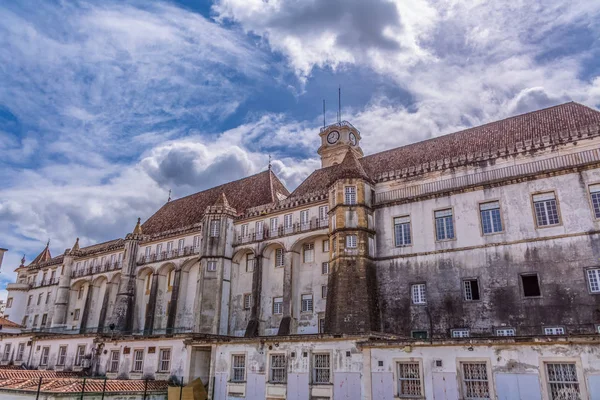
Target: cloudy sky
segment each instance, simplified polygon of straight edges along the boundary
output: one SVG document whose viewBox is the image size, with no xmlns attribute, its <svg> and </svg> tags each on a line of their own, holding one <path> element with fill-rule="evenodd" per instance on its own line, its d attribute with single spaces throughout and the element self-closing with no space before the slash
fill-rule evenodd
<svg viewBox="0 0 600 400">
<path fill-rule="evenodd" d="M 50 238 L 52 254 L 60 254 L 80 236 L 83 245 L 125 236 L 133 227 L 138 216 L 145 220 L 167 200 L 169 189 L 175 198 L 266 169 L 271 154 L 275 171 L 291 190 L 317 166 L 318 129 L 322 121 L 322 100 L 329 102 L 328 121 L 335 120 L 338 84 L 342 86 L 342 115 L 361 130 L 364 150 L 367 154 L 570 100 L 600 108 L 600 1 L 518 0 L 507 2 L 476 0 L 313 0 L 61 1 L 22 0 L 0 2 L 0 247 L 8 248 L 0 276 L 0 297 L 23 253 L 30 261 Z"/>
</svg>

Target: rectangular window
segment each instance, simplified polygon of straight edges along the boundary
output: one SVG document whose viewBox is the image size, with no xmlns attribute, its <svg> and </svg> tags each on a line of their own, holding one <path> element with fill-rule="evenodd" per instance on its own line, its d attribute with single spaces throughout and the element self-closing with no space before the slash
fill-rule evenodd
<svg viewBox="0 0 600 400">
<path fill-rule="evenodd" d="M 74 310 L 73 319 L 74 321 L 78 321 L 80 316 L 80 309 L 76 309 Z"/>
<path fill-rule="evenodd" d="M 491 399 L 487 366 L 486 362 L 466 362 L 461 364 L 463 395 L 465 400 L 474 400 Z"/>
<path fill-rule="evenodd" d="M 595 218 L 600 219 L 600 184 L 594 184 L 589 187 L 592 204 L 595 217 Z"/>
<path fill-rule="evenodd" d="M 246 272 L 253 272 L 254 270 L 255 258 L 253 253 L 247 253 L 246 256 Z"/>
<path fill-rule="evenodd" d="M 327 285 L 323 285 L 322 284 L 321 289 L 322 298 L 325 299 L 327 298 L 327 291 L 328 287 Z"/>
<path fill-rule="evenodd" d="M 220 220 L 212 220 L 210 223 L 210 236 L 213 237 L 219 237 L 220 233 Z"/>
<path fill-rule="evenodd" d="M 314 261 L 314 243 L 305 243 L 303 247 L 303 262 L 305 263 L 309 263 Z"/>
<path fill-rule="evenodd" d="M 330 384 L 330 354 L 326 353 L 320 354 L 313 354 L 313 384 Z"/>
<path fill-rule="evenodd" d="M 217 262 L 215 261 L 207 261 L 207 271 L 210 272 L 215 272 L 217 268 Z"/>
<path fill-rule="evenodd" d="M 345 200 L 344 204 L 349 205 L 355 205 L 356 203 L 356 187 L 354 186 L 346 186 L 345 189 Z"/>
<path fill-rule="evenodd" d="M 41 323 L 41 327 L 45 327 L 47 322 L 47 318 L 48 316 L 47 314 L 43 314 L 42 317 Z"/>
<path fill-rule="evenodd" d="M 541 293 L 538 276 L 537 274 L 525 274 L 521 275 L 521 279 L 524 297 L 540 297 Z"/>
<path fill-rule="evenodd" d="M 145 249 L 145 258 L 148 259 L 150 257 L 151 253 L 151 246 L 146 246 Z"/>
<path fill-rule="evenodd" d="M 352 249 L 357 247 L 357 235 L 346 235 L 346 248 Z"/>
<path fill-rule="evenodd" d="M 412 300 L 413 304 L 426 304 L 426 284 L 422 283 L 423 284 L 413 284 L 411 287 L 412 296 Z"/>
<path fill-rule="evenodd" d="M 263 238 L 264 225 L 263 221 L 257 221 L 255 224 L 255 237 L 258 241 L 259 240 Z"/>
<path fill-rule="evenodd" d="M 84 345 L 79 345 L 77 348 L 77 350 L 75 360 L 75 366 L 81 366 L 83 361 L 84 356 L 85 358 L 85 354 L 86 346 Z"/>
<path fill-rule="evenodd" d="M 423 392 L 420 369 L 419 363 L 411 362 L 397 362 L 398 390 L 398 397 L 403 398 L 423 398 Z"/>
<path fill-rule="evenodd" d="M 14 298 L 10 297 L 7 299 L 6 308 L 11 308 L 13 303 L 13 299 Z"/>
<path fill-rule="evenodd" d="M 591 293 L 600 293 L 600 268 L 596 268 L 592 269 L 588 269 L 587 272 L 588 281 L 589 289 Z"/>
<path fill-rule="evenodd" d="M 247 224 L 243 224 L 241 227 L 241 237 L 244 238 L 248 236 L 249 232 L 249 225 Z"/>
<path fill-rule="evenodd" d="M 398 247 L 411 245 L 411 237 L 410 216 L 400 217 L 394 218 L 394 232 L 395 246 Z"/>
<path fill-rule="evenodd" d="M 322 265 L 322 274 L 329 274 L 329 262 L 323 262 Z"/>
<path fill-rule="evenodd" d="M 83 297 L 83 296 L 85 289 L 83 285 L 79 287 L 78 292 L 78 299 L 82 299 Z"/>
<path fill-rule="evenodd" d="M 116 373 L 118 372 L 119 368 L 119 363 L 120 351 L 118 350 L 112 350 L 111 353 L 109 369 L 109 372 Z"/>
<path fill-rule="evenodd" d="M 231 382 L 245 382 L 245 355 L 232 355 L 232 371 Z"/>
<path fill-rule="evenodd" d="M 335 215 L 336 214 L 332 215 L 331 220 L 331 231 L 335 231 L 336 229 L 336 217 Z"/>
<path fill-rule="evenodd" d="M 33 325 L 32 325 L 34 328 L 37 327 L 38 323 L 38 315 L 35 315 L 33 321 Z"/>
<path fill-rule="evenodd" d="M 56 277 L 56 270 L 52 270 L 51 273 L 51 279 L 50 277 L 51 282 L 55 282 L 54 281 Z M 104 256 L 103 259 L 105 258 Z"/>
<path fill-rule="evenodd" d="M 500 213 L 500 208 L 499 201 L 489 202 L 480 204 L 480 214 L 482 229 L 483 234 L 491 234 L 496 233 L 504 231 L 503 230 Z"/>
<path fill-rule="evenodd" d="M 446 209 L 444 210 L 435 211 L 434 216 L 435 214 L 436 240 L 440 241 L 445 240 L 450 240 L 455 238 L 454 226 L 453 221 L 453 213 L 452 209 Z"/>
<path fill-rule="evenodd" d="M 501 329 L 496 329 L 496 336 L 515 336 L 516 334 L 516 332 L 514 328 L 499 328 Z"/>
<path fill-rule="evenodd" d="M 280 267 L 284 266 L 284 249 L 282 248 L 277 248 L 275 251 L 275 267 Z"/>
<path fill-rule="evenodd" d="M 301 296 L 301 312 L 312 312 L 313 310 L 313 295 L 311 294 L 304 294 L 302 295 Z"/>
<path fill-rule="evenodd" d="M 51 296 L 51 292 L 47 292 L 45 303 L 45 304 L 49 304 Z"/>
<path fill-rule="evenodd" d="M 135 372 L 139 373 L 143 372 L 144 351 L 143 349 L 135 349 L 134 352 L 133 371 L 131 372 Z"/>
<path fill-rule="evenodd" d="M 463 338 L 470 337 L 470 331 L 467 329 L 454 329 L 451 331 L 453 339 L 454 338 Z"/>
<path fill-rule="evenodd" d="M 329 251 L 329 241 L 330 240 L 326 239 L 322 241 L 322 252 L 324 253 L 328 253 Z"/>
<path fill-rule="evenodd" d="M 286 358 L 285 354 L 272 354 L 270 361 L 270 383 L 285 383 L 287 376 L 287 369 Z"/>
<path fill-rule="evenodd" d="M 168 243 L 167 241 L 167 245 L 166 250 L 169 255 L 173 249 L 173 241 L 169 241 Z"/>
<path fill-rule="evenodd" d="M 40 305 L 42 301 L 43 295 L 43 293 L 40 293 L 38 294 L 37 305 Z"/>
<path fill-rule="evenodd" d="M 464 293 L 464 297 L 465 301 L 475 301 L 480 300 L 480 292 L 478 283 L 478 279 L 470 279 L 468 280 L 464 280 L 463 283 Z"/>
<path fill-rule="evenodd" d="M 19 343 L 16 356 L 16 361 L 22 361 L 23 359 L 24 352 L 25 348 L 25 343 Z"/>
<path fill-rule="evenodd" d="M 564 327 L 545 327 L 544 330 L 544 334 L 547 335 L 563 335 L 565 334 L 565 330 Z"/>
<path fill-rule="evenodd" d="M 160 349 L 159 356 L 159 372 L 169 372 L 170 370 L 171 350 L 169 349 Z"/>
<path fill-rule="evenodd" d="M 115 263 L 116 255 L 114 254 L 113 253 L 110 257 L 110 265 L 114 265 Z M 158 254 L 158 251 L 157 252 Z"/>
<path fill-rule="evenodd" d="M 319 209 L 319 218 L 322 222 L 323 221 L 328 219 L 328 216 L 329 206 L 325 205 L 327 206 L 320 206 Z"/>
<path fill-rule="evenodd" d="M 162 253 L 162 244 L 157 244 L 156 249 L 157 258 L 158 256 L 159 258 Z"/>
<path fill-rule="evenodd" d="M 65 365 L 67 350 L 67 346 L 60 346 L 59 348 L 57 360 L 57 366 L 63 366 Z"/>
<path fill-rule="evenodd" d="M 246 295 L 245 293 L 243 299 L 244 309 L 248 310 L 251 308 L 252 304 L 252 294 L 248 293 Z"/>
<path fill-rule="evenodd" d="M 27 303 L 27 306 L 30 306 L 33 298 L 33 295 L 29 295 Z"/>
<path fill-rule="evenodd" d="M 283 314 L 283 297 L 275 297 L 273 300 L 273 313 L 274 315 L 278 315 Z"/>
<path fill-rule="evenodd" d="M 49 354 L 50 348 L 48 347 L 43 347 L 42 350 L 40 362 L 40 366 L 46 366 L 48 363 Z"/>
<path fill-rule="evenodd" d="M 179 239 L 178 242 L 178 251 L 181 252 L 182 252 L 185 246 L 185 239 Z"/>
<path fill-rule="evenodd" d="M 303 210 L 301 211 L 300 212 L 300 222 L 303 229 L 307 227 L 309 224 L 309 210 Z"/>
<path fill-rule="evenodd" d="M 578 379 L 576 364 L 568 362 L 562 362 L 558 363 L 545 363 L 548 389 L 550 400 L 575 400 L 581 398 L 580 386 Z"/>
<path fill-rule="evenodd" d="M 292 214 L 288 214 L 284 215 L 284 228 L 288 229 L 291 228 L 292 228 L 293 223 Z"/>
<path fill-rule="evenodd" d="M 28 320 L 28 316 L 26 314 L 23 318 L 22 322 L 22 326 L 26 327 L 27 325 Z"/>
<path fill-rule="evenodd" d="M 325 320 L 324 318 L 320 318 L 319 320 L 319 324 L 318 329 L 319 327 L 319 333 L 325 333 Z"/>
<path fill-rule="evenodd" d="M 270 235 L 273 236 L 277 234 L 278 224 L 278 218 L 276 217 L 270 219 Z"/>
<path fill-rule="evenodd" d="M 201 243 L 201 236 L 199 235 L 195 235 L 193 238 L 193 245 L 194 249 L 199 248 Z"/>
<path fill-rule="evenodd" d="M 537 194 L 532 196 L 535 214 L 536 223 L 538 227 L 555 225 L 559 224 L 559 216 L 556 198 L 554 192 L 547 192 L 549 193 Z"/>
<path fill-rule="evenodd" d="M 5 346 L 3 355 L 2 360 L 4 361 L 8 361 L 10 357 L 11 348 L 11 344 L 9 343 L 8 342 Z"/>
<path fill-rule="evenodd" d="M 412 331 L 411 334 L 412 338 L 416 339 L 423 340 L 428 338 L 428 331 L 424 330 L 418 330 L 416 331 Z"/>
</svg>

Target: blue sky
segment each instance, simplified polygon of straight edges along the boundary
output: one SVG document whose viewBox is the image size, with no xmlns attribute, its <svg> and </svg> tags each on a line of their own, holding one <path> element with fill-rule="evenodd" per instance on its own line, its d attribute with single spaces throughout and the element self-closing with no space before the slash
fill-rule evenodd
<svg viewBox="0 0 600 400">
<path fill-rule="evenodd" d="M 342 115 L 362 131 L 364 151 L 368 154 L 524 112 L 572 100 L 598 108 L 600 104 L 600 3 L 591 1 L 527 0 L 507 2 L 438 0 L 336 0 L 94 1 L 25 1 L 0 3 L 0 247 L 8 248 L 0 277 L 0 293 L 23 253 L 30 261 L 50 238 L 52 254 L 59 254 L 74 243 L 76 236 L 86 245 L 123 236 L 132 229 L 137 217 L 147 218 L 165 202 L 171 189 L 175 198 L 266 169 L 270 153 L 275 171 L 291 190 L 320 164 L 316 153 L 323 98 L 328 102 L 328 121 L 335 120 L 338 85 L 342 85 Z"/>
</svg>

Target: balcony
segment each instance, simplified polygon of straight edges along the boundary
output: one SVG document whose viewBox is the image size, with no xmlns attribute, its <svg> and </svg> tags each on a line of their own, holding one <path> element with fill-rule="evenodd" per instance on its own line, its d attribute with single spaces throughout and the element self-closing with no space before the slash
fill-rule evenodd
<svg viewBox="0 0 600 400">
<path fill-rule="evenodd" d="M 71 275 L 71 278 L 77 278 L 85 276 L 98 274 L 113 271 L 121 268 L 121 262 L 116 262 L 112 263 L 108 262 L 102 265 L 98 265 L 74 270 Z"/>
<path fill-rule="evenodd" d="M 314 218 L 309 221 L 304 223 L 295 223 L 292 225 L 287 227 L 283 226 L 279 226 L 276 230 L 272 231 L 266 229 L 262 232 L 257 233 L 255 232 L 245 235 L 237 235 L 234 239 L 234 246 L 237 245 L 270 239 L 279 237 L 286 236 L 319 229 L 328 228 L 329 218 L 321 219 Z"/>
<path fill-rule="evenodd" d="M 148 256 L 144 255 L 138 260 L 137 264 L 140 265 L 168 260 L 180 257 L 190 256 L 195 255 L 200 253 L 200 246 L 187 246 L 179 249 L 157 253 L 153 253 Z"/>
<path fill-rule="evenodd" d="M 36 288 L 53 285 L 58 284 L 59 280 L 58 278 L 54 278 L 50 279 L 45 279 L 39 282 L 35 282 L 35 280 L 31 286 L 32 288 Z"/>
<path fill-rule="evenodd" d="M 8 283 L 7 286 L 7 290 L 29 290 L 31 287 L 31 285 L 27 283 L 21 282 L 17 283 Z"/>
</svg>

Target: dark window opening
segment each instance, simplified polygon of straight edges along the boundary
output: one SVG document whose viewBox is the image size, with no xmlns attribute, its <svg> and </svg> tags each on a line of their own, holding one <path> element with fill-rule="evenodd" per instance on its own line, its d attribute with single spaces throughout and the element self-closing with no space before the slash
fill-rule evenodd
<svg viewBox="0 0 600 400">
<path fill-rule="evenodd" d="M 412 334 L 412 338 L 417 339 L 427 339 L 428 337 L 428 332 L 426 331 L 413 331 Z"/>
<path fill-rule="evenodd" d="M 466 301 L 473 301 L 480 300 L 480 292 L 479 288 L 478 281 L 477 279 L 473 279 L 471 280 L 467 280 L 463 281 L 464 283 L 464 297 Z"/>
<path fill-rule="evenodd" d="M 537 297 L 541 296 L 541 292 L 538 277 L 536 273 L 532 275 L 521 275 L 522 284 L 523 288 L 523 293 L 525 297 Z"/>
</svg>

